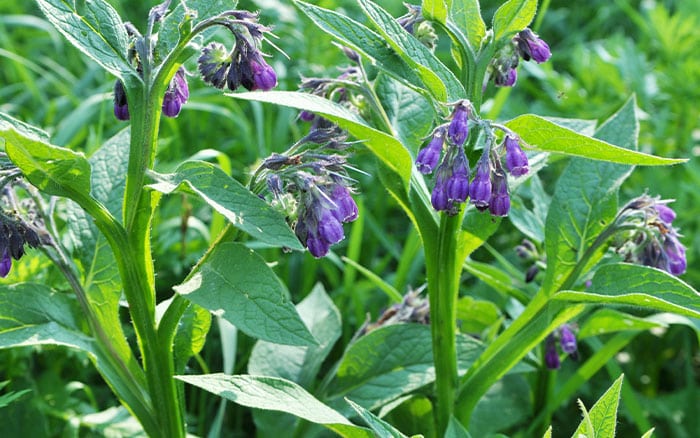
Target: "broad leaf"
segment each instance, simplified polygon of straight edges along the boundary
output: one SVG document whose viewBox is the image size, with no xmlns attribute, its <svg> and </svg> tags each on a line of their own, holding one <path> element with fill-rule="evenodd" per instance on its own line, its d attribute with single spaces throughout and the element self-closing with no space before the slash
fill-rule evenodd
<svg viewBox="0 0 700 438">
<path fill-rule="evenodd" d="M 34 136 L 27 136 L 4 123 L 0 132 L 0 139 L 4 138 L 6 151 L 9 157 L 23 173 L 31 183 L 46 194 L 78 199 L 86 197 L 90 190 L 90 166 L 84 155 L 65 148 L 54 146 Z"/>
<path fill-rule="evenodd" d="M 552 293 L 563 284 L 587 251 L 616 215 L 618 206 L 617 195 L 619 187 L 633 169 L 629 166 L 578 159 L 573 159 L 558 180 L 545 225 L 547 268 L 543 287 L 548 293 Z M 630 149 L 636 149 L 638 128 L 635 112 L 635 103 L 632 98 L 625 106 L 608 120 L 596 133 L 596 137 L 619 144 Z M 588 260 L 588 266 L 598 261 L 603 254 L 602 248 Z M 568 279 L 570 283 L 577 279 Z M 574 135 L 580 135 L 570 131 Z"/>
<path fill-rule="evenodd" d="M 49 135 L 41 129 L 21 121 L 7 114 L 0 112 L 0 132 L 8 131 L 13 129 L 22 136 L 28 138 L 49 143 Z"/>
<path fill-rule="evenodd" d="M 318 341 L 318 345 L 305 347 L 273 344 L 267 341 L 258 341 L 252 350 L 248 364 L 248 372 L 253 375 L 262 375 L 285 378 L 307 388 L 311 386 L 322 363 L 341 334 L 341 318 L 340 313 L 319 282 L 309 295 L 296 306 L 299 315 L 314 337 Z"/>
<path fill-rule="evenodd" d="M 614 438 L 615 434 L 617 419 L 617 413 L 619 402 L 621 388 L 624 376 L 620 376 L 595 404 L 588 413 L 589 421 L 583 420 L 572 437 L 578 437 L 582 434 L 589 436 L 594 436 L 597 438 Z M 592 426 L 594 435 L 590 435 L 585 432 Z"/>
<path fill-rule="evenodd" d="M 623 108 L 608 121 L 609 125 L 605 135 L 595 135 L 596 138 L 589 137 L 573 130 L 536 115 L 528 114 L 517 117 L 505 124 L 518 134 L 526 145 L 536 150 L 623 164 L 649 166 L 682 164 L 687 159 L 676 159 L 660 157 L 639 152 L 631 148 L 632 143 L 624 143 L 619 140 L 628 140 L 630 134 L 639 130 L 634 115 L 634 100 L 630 100 Z"/>
<path fill-rule="evenodd" d="M 353 424 L 339 413 L 318 400 L 297 384 L 280 378 L 272 377 L 241 375 L 228 376 L 223 374 L 176 376 L 181 380 L 243 406 L 289 413 L 316 424 L 321 424 L 345 437 L 371 437 L 368 431 Z"/>
<path fill-rule="evenodd" d="M 130 75 L 135 75 L 135 71 L 131 66 L 127 57 L 128 38 L 124 24 L 117 13 L 110 4 L 103 0 L 87 0 L 79 2 L 67 0 L 37 0 L 39 7 L 47 18 L 64 36 L 68 41 L 107 70 L 120 78 L 125 79 Z"/>
<path fill-rule="evenodd" d="M 596 272 L 590 288 L 585 291 L 562 291 L 554 295 L 554 299 L 579 302 L 605 303 L 634 306 L 679 314 L 700 319 L 700 294 L 689 285 L 681 280 L 665 271 L 650 267 L 621 263 L 601 266 Z"/>
<path fill-rule="evenodd" d="M 360 416 L 370 427 L 375 432 L 376 436 L 398 438 L 409 438 L 403 434 L 388 423 L 373 414 L 368 410 L 348 399 L 346 399 L 347 402 Z"/>
<path fill-rule="evenodd" d="M 400 176 L 405 186 L 407 185 L 411 174 L 412 162 L 410 154 L 397 139 L 368 125 L 360 116 L 344 107 L 321 97 L 303 93 L 278 91 L 238 93 L 228 95 L 235 98 L 271 103 L 316 113 L 334 122 L 358 139 L 388 167 Z"/>
<path fill-rule="evenodd" d="M 365 14 L 374 24 L 380 34 L 384 36 L 387 42 L 407 64 L 415 69 L 424 84 L 437 100 L 444 102 L 453 102 L 466 97 L 466 93 L 460 82 L 448 68 L 425 46 L 417 39 L 404 30 L 388 12 L 369 0 L 358 0 Z"/>
<path fill-rule="evenodd" d="M 461 232 L 458 235 L 458 258 L 463 261 L 470 254 L 484 244 L 488 239 L 498 228 L 501 222 L 501 218 L 492 216 L 487 212 L 481 212 L 468 205 L 468 209 L 465 214 Z"/>
<path fill-rule="evenodd" d="M 288 291 L 283 284 L 262 258 L 251 250 L 240 244 L 232 243 L 221 243 L 213 249 L 186 282 L 174 288 L 177 293 L 232 323 L 240 330 L 251 336 L 279 344 L 305 346 L 318 344 L 304 324 L 290 300 Z"/>
<path fill-rule="evenodd" d="M 483 40 L 486 35 L 486 26 L 481 15 L 479 0 L 453 0 L 450 16 L 451 20 L 461 32 L 465 32 L 467 40 L 475 52 L 479 50 Z"/>
<path fill-rule="evenodd" d="M 525 29 L 530 24 L 534 17 L 537 9 L 537 0 L 510 0 L 504 4 L 495 12 L 492 25 L 495 41 L 502 39 L 509 39 L 516 33 Z"/>
<path fill-rule="evenodd" d="M 590 336 L 597 336 L 621 331 L 634 330 L 647 330 L 659 327 L 664 327 L 667 325 L 645 318 L 641 318 L 609 308 L 604 308 L 597 311 L 587 318 L 580 328 L 577 334 L 577 339 L 583 339 Z"/>
<path fill-rule="evenodd" d="M 345 354 L 338 367 L 332 389 L 334 397 L 346 396 L 368 409 L 374 409 L 404 394 L 433 382 L 435 378 L 430 327 L 416 324 L 397 324 L 383 327 L 372 331 L 360 338 L 346 350 Z M 458 336 L 457 342 L 459 369 L 464 370 L 469 367 L 483 349 L 481 343 L 467 336 Z"/>
<path fill-rule="evenodd" d="M 531 390 L 524 375 L 506 375 L 489 389 L 476 406 L 469 424 L 469 431 L 476 437 L 492 436 L 496 432 L 508 430 L 522 423 L 531 413 L 533 409 L 531 398 Z"/>
<path fill-rule="evenodd" d="M 153 173 L 153 177 L 157 182 L 149 187 L 166 194 L 177 190 L 197 195 L 210 205 L 213 209 L 225 216 L 236 228 L 240 229 L 255 238 L 269 245 L 286 247 L 299 250 L 303 249 L 299 241 L 287 224 L 281 213 L 276 210 L 213 164 L 201 161 L 186 161 L 178 166 L 175 173 L 165 175 Z"/>
<path fill-rule="evenodd" d="M 340 13 L 309 4 L 301 1 L 295 0 L 295 4 L 322 30 L 341 41 L 342 43 L 368 58 L 380 69 L 419 93 L 426 93 L 422 80 L 415 70 L 392 49 L 388 47 L 383 37 L 358 22 L 351 19 Z"/>
<path fill-rule="evenodd" d="M 439 22 L 444 24 L 446 20 L 447 16 L 448 6 L 447 2 L 451 3 L 453 0 L 423 0 L 422 3 L 422 13 L 427 19 Z"/>
</svg>

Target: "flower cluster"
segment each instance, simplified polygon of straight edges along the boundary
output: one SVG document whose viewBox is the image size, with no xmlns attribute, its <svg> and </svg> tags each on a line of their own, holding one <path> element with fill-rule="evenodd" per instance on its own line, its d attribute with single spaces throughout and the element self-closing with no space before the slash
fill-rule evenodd
<svg viewBox="0 0 700 438">
<path fill-rule="evenodd" d="M 422 7 L 405 3 L 403 4 L 407 9 L 407 13 L 404 15 L 396 19 L 396 22 L 407 32 L 414 36 L 424 45 L 432 51 L 436 46 L 438 38 L 436 33 L 430 22 L 425 20 L 422 13 Z"/>
<path fill-rule="evenodd" d="M 681 236 L 673 224 L 676 214 L 668 205 L 671 201 L 649 196 L 645 194 L 625 204 L 616 218 L 616 224 L 623 229 L 632 229 L 624 233 L 623 237 L 613 244 L 617 252 L 623 256 L 625 261 L 655 267 L 666 271 L 674 275 L 682 275 L 687 269 L 686 249 L 679 240 Z"/>
<path fill-rule="evenodd" d="M 493 60 L 490 65 L 491 75 L 495 85 L 500 87 L 507 86 L 514 86 L 517 79 L 517 67 L 521 58 L 526 61 L 532 60 L 538 63 L 546 62 L 551 56 L 551 52 L 547 43 L 536 35 L 531 29 L 527 28 L 515 35 L 511 42 L 500 50 L 498 55 Z"/>
<path fill-rule="evenodd" d="M 544 361 L 547 368 L 552 370 L 560 368 L 560 359 L 557 345 L 557 341 L 562 352 L 575 359 L 577 358 L 577 340 L 572 328 L 569 324 L 564 324 L 552 333 L 548 335 L 545 341 Z"/>
<path fill-rule="evenodd" d="M 481 156 L 477 163 L 474 178 L 470 181 L 470 171 L 469 164 L 464 148 L 465 142 L 469 135 L 470 119 L 475 118 L 468 101 L 462 100 L 455 104 L 449 122 L 439 126 L 434 130 L 427 146 L 419 151 L 416 161 L 417 169 L 424 174 L 431 174 L 435 169 L 435 184 L 431 196 L 431 203 L 435 209 L 453 215 L 459 211 L 459 204 L 465 203 L 468 197 L 474 206 L 481 211 L 488 209 L 493 216 L 506 216 L 510 209 L 510 198 L 506 173 L 510 173 L 514 178 L 527 174 L 529 170 L 528 159 L 520 146 L 520 139 L 515 133 L 500 125 L 474 120 L 476 124 L 486 130 L 488 139 Z M 493 147 L 494 137 L 492 126 L 505 131 L 504 141 L 499 145 Z M 502 155 L 505 162 L 505 170 L 501 162 Z"/>
<path fill-rule="evenodd" d="M 318 129 L 313 131 L 299 142 L 286 154 L 274 154 L 263 162 L 256 174 L 255 181 L 265 181 L 265 186 L 272 197 L 271 203 L 285 213 L 298 238 L 314 257 L 324 257 L 329 251 L 331 246 L 345 239 L 343 223 L 354 221 L 358 216 L 358 208 L 353 198 L 352 180 L 347 175 L 347 163 L 345 157 L 335 153 L 325 153 L 328 149 L 336 150 L 345 148 L 345 132 L 330 128 L 324 130 Z M 310 149 L 294 153 L 304 145 Z"/>
<path fill-rule="evenodd" d="M 233 49 L 229 51 L 223 44 L 213 42 L 204 47 L 198 60 L 198 68 L 204 81 L 219 89 L 225 86 L 232 92 L 242 86 L 248 90 L 260 90 L 267 91 L 277 86 L 277 77 L 275 72 L 269 64 L 264 60 L 264 54 L 260 51 L 259 46 L 264 36 L 270 29 L 258 23 L 258 15 L 245 11 L 230 11 L 230 18 L 222 24 L 233 33 L 235 41 Z"/>
<path fill-rule="evenodd" d="M 41 243 L 39 236 L 36 230 L 24 221 L 17 217 L 13 217 L 5 212 L 0 212 L 0 277 L 6 277 L 11 269 L 13 259 L 18 261 L 25 253 L 25 245 L 34 248 L 38 247 Z"/>
<path fill-rule="evenodd" d="M 405 294 L 401 302 L 391 306 L 382 313 L 375 323 L 366 322 L 359 331 L 360 336 L 366 334 L 373 330 L 384 326 L 401 323 L 416 323 L 426 325 L 430 323 L 430 309 L 428 300 L 420 296 L 422 289 L 412 290 Z"/>
</svg>

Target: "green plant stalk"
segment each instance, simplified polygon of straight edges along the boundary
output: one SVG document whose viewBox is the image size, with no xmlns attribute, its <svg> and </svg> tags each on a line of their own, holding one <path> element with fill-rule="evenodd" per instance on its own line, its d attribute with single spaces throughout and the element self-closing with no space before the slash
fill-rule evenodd
<svg viewBox="0 0 700 438">
<path fill-rule="evenodd" d="M 457 215 L 451 216 L 443 214 L 441 218 L 436 245 L 433 249 L 431 242 L 426 242 L 426 266 L 430 307 L 431 332 L 436 381 L 436 402 L 434 410 L 438 436 L 442 436 L 446 430 L 453 411 L 458 379 L 456 343 L 456 305 L 461 261 L 457 263 L 457 236 L 463 216 L 463 208 Z"/>
</svg>

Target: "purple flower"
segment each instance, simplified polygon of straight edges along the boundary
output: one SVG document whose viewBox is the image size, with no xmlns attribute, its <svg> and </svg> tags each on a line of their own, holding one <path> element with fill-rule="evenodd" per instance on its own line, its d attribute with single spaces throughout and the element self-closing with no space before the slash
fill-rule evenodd
<svg viewBox="0 0 700 438">
<path fill-rule="evenodd" d="M 457 154 L 452 164 L 452 174 L 448 179 L 446 185 L 446 189 L 448 200 L 452 202 L 462 203 L 465 202 L 469 192 L 469 166 L 467 158 L 463 148 L 460 146 Z"/>
<path fill-rule="evenodd" d="M 444 129 L 439 129 L 435 131 L 432 139 L 428 145 L 420 151 L 416 160 L 416 165 L 419 171 L 423 174 L 430 174 L 437 165 L 441 156 L 444 139 Z"/>
<path fill-rule="evenodd" d="M 658 214 L 659 219 L 667 225 L 671 225 L 673 221 L 676 217 L 676 214 L 673 209 L 672 209 L 665 204 L 655 204 L 654 207 Z"/>
<path fill-rule="evenodd" d="M 168 87 L 165 93 L 162 106 L 163 114 L 168 117 L 175 117 L 179 114 L 183 104 L 186 102 L 189 96 L 189 92 L 185 74 L 185 70 L 181 67 L 175 74 Z"/>
<path fill-rule="evenodd" d="M 489 211 L 494 216 L 507 216 L 510 208 L 510 197 L 509 197 L 507 180 L 505 174 L 501 171 L 496 171 L 493 175 L 493 186 L 491 196 L 489 203 Z"/>
<path fill-rule="evenodd" d="M 546 367 L 551 370 L 555 370 L 560 368 L 560 361 L 558 352 L 556 346 L 556 342 L 555 337 L 550 333 L 545 340 L 545 348 L 544 359 Z"/>
<path fill-rule="evenodd" d="M 325 256 L 328 252 L 330 248 L 330 244 L 326 241 L 317 235 L 313 234 L 309 234 L 306 240 L 306 245 L 309 251 L 315 258 L 319 258 Z"/>
<path fill-rule="evenodd" d="M 114 88 L 114 112 L 115 116 L 118 120 L 125 121 L 130 119 L 130 118 L 126 93 L 123 82 L 120 80 L 116 80 Z"/>
<path fill-rule="evenodd" d="M 3 252 L 2 258 L 0 258 L 0 277 L 5 278 L 8 274 L 10 271 L 12 264 L 12 259 L 10 255 L 7 250 L 6 248 Z"/>
<path fill-rule="evenodd" d="M 516 135 L 507 134 L 504 141 L 506 150 L 506 167 L 513 176 L 518 177 L 527 174 L 529 170 L 528 163 L 528 158 L 522 150 L 519 144 L 519 139 Z"/>
<path fill-rule="evenodd" d="M 300 112 L 299 116 L 300 120 L 307 122 L 310 122 L 314 120 L 315 116 L 315 114 L 311 112 L 304 110 Z"/>
<path fill-rule="evenodd" d="M 358 208 L 347 187 L 341 184 L 337 184 L 333 189 L 331 197 L 337 208 L 333 210 L 333 212 L 338 220 L 342 222 L 351 222 L 358 218 Z"/>
<path fill-rule="evenodd" d="M 565 324 L 560 327 L 560 344 L 562 351 L 570 355 L 576 353 L 577 349 L 577 341 L 575 335 L 568 324 Z"/>
<path fill-rule="evenodd" d="M 548 60 L 551 56 L 551 52 L 547 43 L 541 39 L 530 29 L 528 27 L 522 31 L 514 38 L 520 55 L 525 61 L 529 61 L 531 59 L 538 63 L 542 63 Z"/>
<path fill-rule="evenodd" d="M 505 72 L 497 71 L 494 77 L 494 84 L 499 87 L 510 87 L 514 86 L 517 80 L 517 70 L 514 68 L 508 68 Z"/>
<path fill-rule="evenodd" d="M 468 136 L 468 122 L 469 110 L 464 101 L 460 101 L 456 106 L 452 114 L 451 121 L 448 127 L 448 139 L 454 144 L 458 146 L 462 146 Z"/>
<path fill-rule="evenodd" d="M 202 53 L 198 59 L 198 68 L 205 82 L 207 82 L 220 89 L 226 84 L 227 76 L 231 63 L 230 55 L 225 47 L 219 43 L 213 42 L 202 49 Z"/>
<path fill-rule="evenodd" d="M 438 175 L 436 182 L 431 195 L 431 203 L 434 209 L 438 211 L 448 211 L 451 209 L 452 205 L 448 198 L 446 182 L 444 176 Z"/>
<path fill-rule="evenodd" d="M 253 77 L 253 86 L 252 90 L 256 90 L 269 91 L 277 85 L 277 77 L 275 72 L 264 60 L 257 52 L 250 61 L 250 67 Z"/>
<path fill-rule="evenodd" d="M 469 196 L 471 199 L 471 203 L 475 205 L 477 209 L 482 210 L 486 209 L 489 205 L 491 198 L 492 185 L 491 180 L 491 166 L 489 156 L 489 151 L 485 150 L 478 162 L 476 171 L 476 175 L 469 188 Z"/>
<path fill-rule="evenodd" d="M 686 253 L 685 247 L 679 241 L 675 233 L 670 232 L 665 235 L 663 243 L 663 251 L 666 257 L 667 265 L 667 271 L 672 274 L 677 276 L 683 274 L 686 270 L 687 266 Z"/>
<path fill-rule="evenodd" d="M 251 91 L 258 90 L 267 91 L 273 88 L 277 85 L 277 78 L 275 72 L 264 60 L 259 50 L 243 42 L 243 49 L 236 55 L 233 55 L 239 59 L 232 66 L 228 76 L 227 82 L 229 89 L 234 90 L 240 85 Z"/>
<path fill-rule="evenodd" d="M 345 236 L 341 222 L 336 217 L 331 210 L 324 210 L 318 221 L 318 235 L 324 240 L 331 245 L 339 242 L 343 240 Z"/>
</svg>

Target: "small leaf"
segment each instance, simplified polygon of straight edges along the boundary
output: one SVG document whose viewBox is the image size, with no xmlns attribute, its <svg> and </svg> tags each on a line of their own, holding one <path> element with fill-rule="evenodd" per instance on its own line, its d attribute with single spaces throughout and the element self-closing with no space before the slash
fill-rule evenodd
<svg viewBox="0 0 700 438">
<path fill-rule="evenodd" d="M 409 438 L 403 434 L 388 423 L 373 414 L 368 410 L 346 398 L 346 402 L 350 405 L 371 428 L 375 432 L 376 436 L 398 438 Z"/>
<path fill-rule="evenodd" d="M 189 359 L 201 351 L 205 343 L 207 334 L 211 324 L 211 315 L 209 311 L 195 304 L 191 303 L 187 308 L 183 314 L 178 325 L 173 344 L 173 350 L 175 373 L 183 373 Z M 159 307 L 165 303 L 169 303 L 170 300 L 159 303 Z"/>
<path fill-rule="evenodd" d="M 209 254 L 202 265 L 198 267 L 188 281 L 174 288 L 177 293 L 229 321 L 242 331 L 251 336 L 279 344 L 305 346 L 318 344 L 302 321 L 290 300 L 288 291 L 279 279 L 260 256 L 244 246 L 236 243 L 223 243 L 216 246 Z"/>
<path fill-rule="evenodd" d="M 510 0 L 497 9 L 494 15 L 492 27 L 495 41 L 511 38 L 514 34 L 525 29 L 530 24 L 534 17 L 537 9 L 537 0 Z"/>
<path fill-rule="evenodd" d="M 590 421 L 587 425 L 586 420 L 582 421 L 577 430 L 572 436 L 575 438 L 582 434 L 586 434 L 591 437 L 600 438 L 614 438 L 615 434 L 617 418 L 617 413 L 619 402 L 622 383 L 624 376 L 620 376 L 595 404 L 591 409 L 587 416 Z M 588 435 L 587 430 L 593 433 Z M 592 425 L 592 431 L 589 429 Z"/>
<path fill-rule="evenodd" d="M 417 39 L 404 30 L 388 12 L 369 0 L 358 0 L 363 11 L 374 24 L 380 34 L 384 36 L 387 42 L 409 66 L 414 68 L 427 88 L 438 101 L 445 102 L 453 102 L 466 97 L 466 93 L 462 85 L 450 70 L 425 46 Z"/>
<path fill-rule="evenodd" d="M 461 423 L 453 416 L 451 416 L 448 425 L 447 429 L 445 433 L 445 438 L 471 438 L 471 436 Z"/>
<path fill-rule="evenodd" d="M 411 156 L 399 141 L 392 136 L 369 126 L 361 117 L 342 106 L 321 97 L 304 93 L 277 91 L 269 91 L 267 92 L 254 92 L 229 94 L 229 96 L 240 99 L 271 103 L 313 112 L 336 123 L 359 140 L 363 141 L 366 147 L 372 152 L 389 168 L 401 176 L 403 182 L 406 187 L 411 176 L 412 163 Z"/>
<path fill-rule="evenodd" d="M 339 413 L 318 400 L 297 384 L 280 378 L 259 376 L 239 375 L 229 376 L 222 374 L 208 374 L 206 375 L 195 375 L 177 376 L 176 378 L 243 406 L 289 413 L 311 422 L 323 425 L 345 437 L 372 437 L 365 429 L 354 425 Z"/>
<path fill-rule="evenodd" d="M 6 130 L 4 125 L 0 135 L 5 141 L 5 149 L 9 157 L 33 185 L 45 193 L 51 195 L 68 197 L 72 199 L 85 198 L 90 190 L 90 178 L 91 168 L 85 156 L 69 149 L 51 145 L 42 140 L 21 134 L 12 127 Z"/>
<path fill-rule="evenodd" d="M 450 16 L 451 20 L 460 31 L 466 32 L 466 37 L 473 50 L 477 52 L 480 48 L 483 40 L 486 35 L 486 26 L 481 15 L 479 0 L 453 0 Z"/>
<path fill-rule="evenodd" d="M 64 36 L 68 41 L 111 73 L 123 79 L 130 75 L 136 74 L 127 57 L 128 38 L 124 25 L 116 11 L 105 0 L 87 0 L 79 2 L 64 0 L 37 0 L 39 7 L 47 18 Z"/>
<path fill-rule="evenodd" d="M 215 210 L 227 218 L 233 225 L 257 239 L 272 246 L 282 246 L 299 250 L 303 249 L 299 241 L 285 221 L 283 215 L 213 164 L 201 161 L 186 161 L 178 166 L 175 173 L 164 175 L 152 173 L 157 182 L 149 186 L 160 192 L 168 194 L 178 190 L 196 194 L 211 206 Z"/>
<path fill-rule="evenodd" d="M 586 291 L 562 291 L 554 295 L 554 299 L 579 302 L 606 303 L 642 307 L 696 318 L 700 318 L 700 293 L 681 280 L 665 271 L 650 267 L 621 263 L 617 264 L 604 265 L 598 269 L 593 279 L 591 287 Z"/>
<path fill-rule="evenodd" d="M 547 430 L 545 432 L 543 436 L 543 438 L 552 438 L 552 426 L 549 426 Z"/>
</svg>

